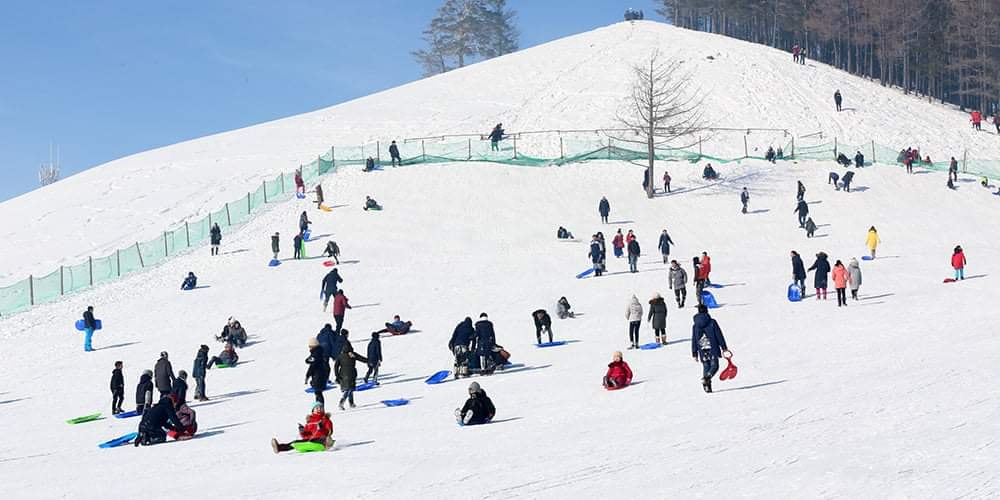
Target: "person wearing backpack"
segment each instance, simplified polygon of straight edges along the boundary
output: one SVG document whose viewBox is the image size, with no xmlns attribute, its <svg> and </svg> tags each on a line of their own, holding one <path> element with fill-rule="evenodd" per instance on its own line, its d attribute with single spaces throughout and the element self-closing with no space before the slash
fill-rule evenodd
<svg viewBox="0 0 1000 500">
<path fill-rule="evenodd" d="M 698 308 L 698 313 L 694 316 L 691 342 L 692 356 L 696 362 L 701 362 L 703 367 L 702 380 L 703 389 L 707 394 L 712 392 L 711 380 L 719 370 L 719 359 L 723 353 L 728 353 L 728 348 L 722 332 L 716 320 L 710 317 L 707 306 L 700 304 Z"/>
</svg>

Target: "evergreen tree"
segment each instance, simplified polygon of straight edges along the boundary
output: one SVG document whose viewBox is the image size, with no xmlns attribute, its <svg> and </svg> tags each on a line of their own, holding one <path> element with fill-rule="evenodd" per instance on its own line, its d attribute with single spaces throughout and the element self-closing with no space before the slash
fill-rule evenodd
<svg viewBox="0 0 1000 500">
<path fill-rule="evenodd" d="M 506 0 L 445 0 L 423 34 L 426 48 L 413 52 L 413 56 L 424 69 L 425 77 L 462 67 L 475 60 L 477 56 L 483 59 L 491 58 L 517 50 L 518 33 L 514 23 L 515 12 L 506 6 Z"/>
<path fill-rule="evenodd" d="M 518 40 L 519 34 L 514 22 L 517 12 L 507 8 L 506 0 L 485 0 L 483 3 L 482 28 L 479 32 L 480 38 L 480 55 L 485 59 L 491 58 L 514 52 L 518 49 Z"/>
</svg>

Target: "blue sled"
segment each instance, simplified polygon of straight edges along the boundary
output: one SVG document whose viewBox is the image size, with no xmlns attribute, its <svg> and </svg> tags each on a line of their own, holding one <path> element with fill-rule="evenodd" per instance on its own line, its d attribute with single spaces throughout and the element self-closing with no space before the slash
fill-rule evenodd
<svg viewBox="0 0 1000 500">
<path fill-rule="evenodd" d="M 129 411 L 120 413 L 113 415 L 116 417 L 114 418 L 122 419 L 134 417 L 139 415 L 136 410 L 133 410 Z"/>
<path fill-rule="evenodd" d="M 720 307 L 713 295 L 708 290 L 702 290 L 701 295 L 702 303 L 707 307 L 711 309 Z"/>
<path fill-rule="evenodd" d="M 654 342 L 653 343 L 649 343 L 641 345 L 640 348 L 642 350 L 652 350 L 661 348 L 662 346 L 661 344 Z"/>
<path fill-rule="evenodd" d="M 874 257 L 873 257 L 869 255 L 864 255 L 863 257 L 862 255 L 862 260 L 869 261 L 874 260 Z"/>
<path fill-rule="evenodd" d="M 593 267 L 582 272 L 577 275 L 576 276 L 577 279 L 581 279 L 593 273 L 594 273 L 595 269 Z"/>
<path fill-rule="evenodd" d="M 280 265 L 281 263 L 281 261 L 277 259 L 273 259 L 269 261 L 268 266 L 271 267 L 275 267 Z"/>
<path fill-rule="evenodd" d="M 724 285 L 712 283 L 713 284 L 708 285 L 709 287 L 718 289 L 719 288 L 723 288 L 724 286 Z"/>
<path fill-rule="evenodd" d="M 305 199 L 306 197 L 304 193 L 298 193 L 297 191 L 296 196 L 296 198 L 299 199 Z"/>
<path fill-rule="evenodd" d="M 560 346 L 564 345 L 568 342 L 566 341 L 554 341 L 550 342 L 545 342 L 537 344 L 536 345 L 537 348 L 544 348 Z"/>
<path fill-rule="evenodd" d="M 307 242 L 310 241 L 311 235 L 311 231 L 310 229 L 306 229 L 303 233 L 303 240 Z"/>
<path fill-rule="evenodd" d="M 432 375 L 424 381 L 427 384 L 438 384 L 444 382 L 450 374 L 450 370 L 442 370 Z"/>
<path fill-rule="evenodd" d="M 335 386 L 332 382 L 328 381 L 324 391 L 332 390 Z M 311 387 L 305 389 L 306 394 L 307 393 L 315 393 L 315 389 Z"/>
<path fill-rule="evenodd" d="M 111 448 L 121 446 L 130 442 L 138 437 L 138 432 L 133 432 L 100 444 L 99 443 L 99 447 L 104 449 Z"/>
<path fill-rule="evenodd" d="M 394 400 L 385 400 L 381 401 L 385 406 L 390 407 L 395 407 L 407 405 L 410 401 L 406 399 L 396 399 Z"/>
<path fill-rule="evenodd" d="M 364 391 L 375 388 L 376 384 L 373 382 L 367 382 L 356 386 L 355 390 L 356 392 L 360 391 Z"/>
<path fill-rule="evenodd" d="M 794 283 L 788 286 L 787 295 L 789 301 L 793 302 L 797 302 L 802 300 L 802 290 Z"/>
<path fill-rule="evenodd" d="M 76 330 L 80 331 L 84 331 L 84 319 L 80 319 L 75 322 L 75 326 Z M 95 320 L 96 326 L 95 330 L 102 330 L 102 322 L 99 318 Z"/>
</svg>

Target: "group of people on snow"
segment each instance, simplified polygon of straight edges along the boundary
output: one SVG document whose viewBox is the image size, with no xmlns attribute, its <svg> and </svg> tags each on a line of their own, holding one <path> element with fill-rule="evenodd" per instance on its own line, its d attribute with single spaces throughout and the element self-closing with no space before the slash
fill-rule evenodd
<svg viewBox="0 0 1000 500">
<path fill-rule="evenodd" d="M 491 375 L 498 367 L 502 370 L 504 365 L 508 363 L 509 353 L 496 342 L 496 335 L 493 324 L 489 319 L 487 314 L 483 311 L 475 325 L 468 316 L 456 326 L 447 346 L 454 356 L 455 378 L 467 377 L 474 373 L 478 373 L 482 375 Z"/>
</svg>

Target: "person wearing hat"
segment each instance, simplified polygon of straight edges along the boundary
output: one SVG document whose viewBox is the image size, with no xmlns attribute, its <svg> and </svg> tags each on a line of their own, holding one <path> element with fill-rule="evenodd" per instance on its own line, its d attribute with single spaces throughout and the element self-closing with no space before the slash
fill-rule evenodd
<svg viewBox="0 0 1000 500">
<path fill-rule="evenodd" d="M 310 354 L 305 361 L 309 366 L 306 375 L 305 383 L 309 384 L 313 388 L 315 396 L 315 401 L 322 406 L 324 402 L 323 392 L 326 388 L 330 374 L 330 368 L 327 356 L 324 349 L 316 338 L 310 338 L 308 344 Z"/>
<path fill-rule="evenodd" d="M 206 394 L 205 377 L 207 373 L 208 357 L 209 347 L 203 344 L 200 347 L 193 364 L 192 375 L 194 377 L 196 384 L 194 399 L 198 401 L 208 401 Z"/>
<path fill-rule="evenodd" d="M 162 351 L 160 357 L 154 367 L 154 379 L 156 388 L 160 393 L 161 397 L 171 393 L 175 377 L 170 361 L 168 359 L 168 352 Z"/>
<path fill-rule="evenodd" d="M 480 367 L 481 373 L 487 374 L 491 374 L 495 368 L 496 363 L 493 354 L 496 343 L 496 338 L 494 328 L 492 322 L 487 318 L 489 317 L 484 311 L 480 316 L 480 320 L 475 323 L 475 341 L 476 353 L 480 359 Z"/>
<path fill-rule="evenodd" d="M 145 369 L 142 374 L 136 388 L 136 412 L 138 415 L 142 415 L 145 409 L 149 408 L 152 405 L 154 385 L 152 380 L 153 378 L 153 370 Z"/>
<path fill-rule="evenodd" d="M 698 312 L 693 319 L 691 346 L 692 356 L 696 362 L 700 361 L 703 366 L 702 382 L 704 391 L 708 393 L 712 393 L 711 380 L 719 369 L 719 357 L 728 352 L 726 341 L 716 320 L 710 317 L 707 306 L 700 304 L 698 308 Z"/>
<path fill-rule="evenodd" d="M 477 382 L 472 382 L 468 389 L 469 397 L 465 404 L 460 410 L 456 410 L 456 414 L 460 425 L 476 425 L 488 423 L 494 418 L 496 411 L 494 404 Z"/>
<path fill-rule="evenodd" d="M 354 352 L 352 345 L 348 342 L 346 342 L 343 349 L 340 354 L 336 357 L 334 368 L 335 380 L 340 387 L 342 392 L 342 396 L 339 403 L 339 407 L 342 411 L 345 410 L 344 403 L 348 402 L 351 408 L 355 408 L 354 395 L 358 373 L 355 362 L 360 361 L 367 364 L 370 361 L 365 357 Z M 347 330 L 343 330 L 346 341 Z"/>
<path fill-rule="evenodd" d="M 623 354 L 619 351 L 613 352 L 613 358 L 612 362 L 608 364 L 608 369 L 603 380 L 604 387 L 608 389 L 616 389 L 624 387 L 630 384 L 633 378 L 633 374 L 628 364 L 623 361 Z"/>
<path fill-rule="evenodd" d="M 272 438 L 271 442 L 272 450 L 277 453 L 294 449 L 292 445 L 298 443 L 312 442 L 323 445 L 324 449 L 328 449 L 333 446 L 334 441 L 332 437 L 333 426 L 329 413 L 325 412 L 323 403 L 316 400 L 313 404 L 311 412 L 307 417 L 305 425 L 299 424 L 299 431 L 300 439 L 287 443 L 279 443 L 276 438 Z"/>
<path fill-rule="evenodd" d="M 394 139 L 389 146 L 389 150 L 391 161 L 393 167 L 402 166 L 400 153 L 397 145 Z"/>
<path fill-rule="evenodd" d="M 375 385 L 379 385 L 378 380 L 378 372 L 382 359 L 381 342 L 379 336 L 379 332 L 373 332 L 371 339 L 367 347 L 367 363 L 368 369 L 364 378 L 366 385 L 369 381 L 370 376 L 371 377 Z"/>
<path fill-rule="evenodd" d="M 178 372 L 178 376 L 174 381 L 171 392 L 176 398 L 176 407 L 186 403 L 186 395 L 188 388 L 187 382 L 188 374 L 185 370 L 181 370 Z"/>
<path fill-rule="evenodd" d="M 134 442 L 134 446 L 156 444 L 166 442 L 167 432 L 163 429 L 174 430 L 183 430 L 184 426 L 179 419 L 175 411 L 176 401 L 176 396 L 169 394 L 162 396 L 158 403 L 143 413 L 138 429 L 138 435 Z"/>
<path fill-rule="evenodd" d="M 278 257 L 280 248 L 279 242 L 280 243 L 279 233 L 275 232 L 271 238 L 271 247 L 273 254 L 273 259 L 277 261 Z"/>
<path fill-rule="evenodd" d="M 123 412 L 121 406 L 124 400 L 124 395 L 125 385 L 122 371 L 123 365 L 123 361 L 115 361 L 110 384 L 110 388 L 113 396 L 112 409 L 112 414 L 115 415 Z"/>
</svg>

